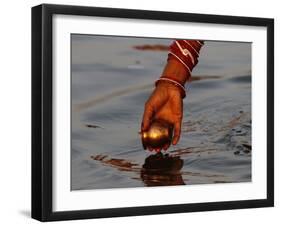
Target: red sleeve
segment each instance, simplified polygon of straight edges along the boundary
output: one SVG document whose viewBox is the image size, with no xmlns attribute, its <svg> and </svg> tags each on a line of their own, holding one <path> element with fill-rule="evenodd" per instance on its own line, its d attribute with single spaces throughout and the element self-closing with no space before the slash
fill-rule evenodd
<svg viewBox="0 0 281 226">
<path fill-rule="evenodd" d="M 173 58 L 177 60 L 185 66 L 189 72 L 190 74 L 192 70 L 195 67 L 198 62 L 198 59 L 201 47 L 204 45 L 204 41 L 194 40 L 175 40 L 170 46 L 170 51 L 168 55 L 168 59 Z"/>
</svg>

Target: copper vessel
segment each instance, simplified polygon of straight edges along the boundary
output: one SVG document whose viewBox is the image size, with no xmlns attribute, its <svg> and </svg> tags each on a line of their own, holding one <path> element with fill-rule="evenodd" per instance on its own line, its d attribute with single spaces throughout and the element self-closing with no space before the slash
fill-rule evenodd
<svg viewBox="0 0 281 226">
<path fill-rule="evenodd" d="M 156 120 L 151 123 L 149 130 L 145 131 L 141 133 L 142 139 L 143 148 L 145 149 L 148 147 L 150 147 L 154 149 L 161 149 L 166 145 L 170 145 L 171 143 L 173 132 L 173 126 L 167 122 L 162 120 Z"/>
</svg>

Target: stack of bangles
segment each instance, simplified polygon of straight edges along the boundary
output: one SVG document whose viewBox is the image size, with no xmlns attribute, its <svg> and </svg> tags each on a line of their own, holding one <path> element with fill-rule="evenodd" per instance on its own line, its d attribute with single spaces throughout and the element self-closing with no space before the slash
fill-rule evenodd
<svg viewBox="0 0 281 226">
<path fill-rule="evenodd" d="M 155 86 L 157 86 L 159 82 L 163 81 L 171 84 L 179 88 L 181 95 L 182 99 L 186 97 L 186 90 L 184 86 L 178 82 L 174 80 L 167 78 L 161 77 L 163 78 L 159 78 L 157 81 L 156 79 Z"/>
<path fill-rule="evenodd" d="M 182 64 L 187 70 L 188 71 L 190 75 L 192 70 L 195 67 L 198 62 L 199 53 L 202 46 L 203 46 L 204 42 L 199 40 L 175 40 L 169 47 L 170 50 L 168 56 L 168 61 L 171 57 L 172 58 L 176 60 Z M 155 84 L 156 86 L 160 81 L 164 81 L 172 84 L 179 88 L 182 97 L 183 99 L 186 95 L 186 91 L 184 86 L 174 79 L 162 77 L 156 81 Z"/>
</svg>

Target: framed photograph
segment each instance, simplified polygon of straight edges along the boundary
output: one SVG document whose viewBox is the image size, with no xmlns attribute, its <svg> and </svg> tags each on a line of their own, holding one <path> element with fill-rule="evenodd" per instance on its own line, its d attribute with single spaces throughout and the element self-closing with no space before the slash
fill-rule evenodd
<svg viewBox="0 0 281 226">
<path fill-rule="evenodd" d="M 32 217 L 41 221 L 47 221 L 175 213 L 184 212 L 266 207 L 274 206 L 274 19 L 169 12 L 43 4 L 32 8 Z"/>
</svg>

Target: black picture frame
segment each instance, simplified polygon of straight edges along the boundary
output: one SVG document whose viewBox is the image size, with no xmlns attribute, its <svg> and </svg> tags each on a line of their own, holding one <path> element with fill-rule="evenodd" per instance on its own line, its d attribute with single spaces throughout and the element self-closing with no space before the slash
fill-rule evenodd
<svg viewBox="0 0 281 226">
<path fill-rule="evenodd" d="M 156 214 L 161 214 L 202 211 L 221 210 L 264 207 L 269 207 L 274 206 L 274 19 L 260 18 L 197 14 L 126 9 L 73 6 L 43 4 L 32 8 L 32 218 L 42 221 L 49 221 L 114 217 Z M 267 76 L 267 109 L 267 198 L 265 199 L 218 202 L 187 204 L 178 204 L 122 208 L 97 209 L 89 210 L 79 210 L 56 212 L 52 211 L 52 188 L 53 184 L 52 175 L 52 125 L 53 121 L 52 116 L 53 105 L 52 60 L 52 17 L 56 14 L 90 16 L 118 18 L 124 18 L 154 20 L 191 22 L 233 25 L 241 25 L 266 27 L 267 31 Z"/>
</svg>

